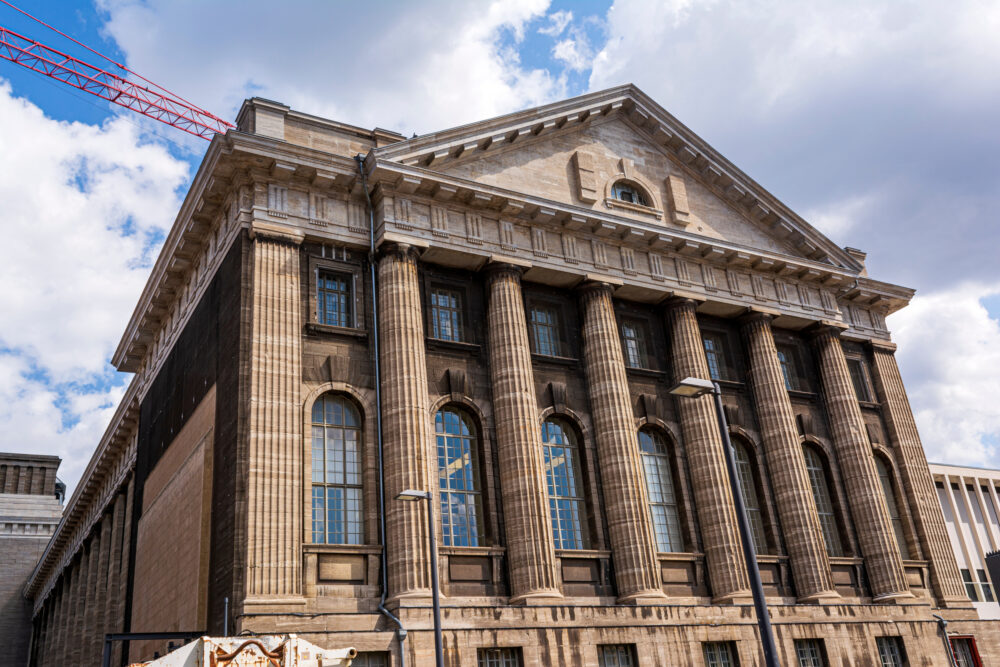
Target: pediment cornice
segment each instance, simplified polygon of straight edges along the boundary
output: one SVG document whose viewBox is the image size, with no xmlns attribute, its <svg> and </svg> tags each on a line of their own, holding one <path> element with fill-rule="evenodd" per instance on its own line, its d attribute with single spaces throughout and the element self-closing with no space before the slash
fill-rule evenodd
<svg viewBox="0 0 1000 667">
<path fill-rule="evenodd" d="M 489 154 L 575 127 L 616 116 L 621 118 L 669 156 L 686 171 L 746 217 L 749 222 L 788 242 L 807 258 L 858 272 L 862 268 L 858 261 L 799 216 L 640 90 L 629 84 L 488 120 L 405 140 L 373 151 L 377 158 L 407 165 L 437 170 L 451 163 Z"/>
</svg>

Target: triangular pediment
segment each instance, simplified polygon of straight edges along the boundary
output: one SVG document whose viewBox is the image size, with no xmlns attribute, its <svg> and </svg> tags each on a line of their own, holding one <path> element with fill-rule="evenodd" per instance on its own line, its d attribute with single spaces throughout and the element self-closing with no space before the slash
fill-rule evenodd
<svg viewBox="0 0 1000 667">
<path fill-rule="evenodd" d="M 843 268 L 860 270 L 857 261 L 776 199 L 634 86 L 627 85 L 396 143 L 376 151 L 378 158 L 420 167 L 460 179 L 663 226 L 666 231 L 679 230 L 756 249 L 825 262 Z M 614 195 L 613 184 L 623 181 L 637 187 L 645 201 L 633 206 Z"/>
</svg>

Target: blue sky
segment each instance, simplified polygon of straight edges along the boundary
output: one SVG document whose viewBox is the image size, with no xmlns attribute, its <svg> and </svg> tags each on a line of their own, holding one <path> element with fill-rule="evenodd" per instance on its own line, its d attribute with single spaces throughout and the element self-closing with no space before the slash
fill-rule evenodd
<svg viewBox="0 0 1000 667">
<path fill-rule="evenodd" d="M 869 251 L 868 269 L 877 278 L 918 288 L 913 305 L 890 319 L 918 424 L 930 459 L 1000 467 L 1000 416 L 991 397 L 1000 394 L 1000 276 L 996 264 L 1000 235 L 994 212 L 1000 209 L 1000 130 L 997 125 L 1000 7 L 984 0 L 950 2 L 826 0 L 805 4 L 772 0 L 627 0 L 575 2 L 537 0 L 350 3 L 246 0 L 99 0 L 95 2 L 22 2 L 23 8 L 96 49 L 225 118 L 233 119 L 242 99 L 257 93 L 307 112 L 365 126 L 424 133 L 631 81 L 835 241 Z M 107 363 L 207 144 L 8 63 L 0 63 L 0 201 L 5 201 L 5 223 L 21 230 L 0 252 L 0 450 L 54 451 L 65 459 L 60 474 L 73 486 L 93 450 L 128 379 Z M 97 65 L 99 58 L 0 4 L 0 24 Z"/>
</svg>

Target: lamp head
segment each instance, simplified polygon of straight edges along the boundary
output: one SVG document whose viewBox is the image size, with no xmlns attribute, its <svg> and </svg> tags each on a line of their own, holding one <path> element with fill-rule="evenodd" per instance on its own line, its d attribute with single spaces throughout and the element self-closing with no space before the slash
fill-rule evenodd
<svg viewBox="0 0 1000 667">
<path fill-rule="evenodd" d="M 695 398 L 715 391 L 715 385 L 712 381 L 694 377 L 688 377 L 675 384 L 669 391 L 672 395 L 690 398 Z"/>
<path fill-rule="evenodd" d="M 429 500 L 431 497 L 431 492 L 409 489 L 401 492 L 396 496 L 396 500 L 414 501 L 423 500 Z"/>
</svg>

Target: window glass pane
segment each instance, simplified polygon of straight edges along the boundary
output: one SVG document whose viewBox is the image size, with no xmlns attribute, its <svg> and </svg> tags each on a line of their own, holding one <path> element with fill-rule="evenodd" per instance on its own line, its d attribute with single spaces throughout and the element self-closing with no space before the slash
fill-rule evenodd
<svg viewBox="0 0 1000 667">
<path fill-rule="evenodd" d="M 543 451 L 552 526 L 556 549 L 589 549 L 589 536 L 584 529 L 586 514 L 582 493 L 582 478 L 579 458 L 580 454 L 575 435 L 569 426 L 560 420 L 550 419 L 545 421 L 542 428 Z"/>
<path fill-rule="evenodd" d="M 713 334 L 703 334 L 703 342 L 711 380 L 722 380 L 726 379 L 726 361 L 721 337 Z"/>
<path fill-rule="evenodd" d="M 435 426 L 437 448 L 443 543 L 448 546 L 479 546 L 481 507 L 480 469 L 478 459 L 478 445 L 475 427 L 464 413 L 452 408 L 444 408 L 436 413 Z"/>
<path fill-rule="evenodd" d="M 388 653 L 384 652 L 359 652 L 357 656 L 351 662 L 352 667 L 389 667 Z"/>
<path fill-rule="evenodd" d="M 703 644 L 706 667 L 736 667 L 736 661 L 734 656 L 735 652 L 731 642 L 707 642 Z"/>
<path fill-rule="evenodd" d="M 777 355 L 782 373 L 786 390 L 793 390 L 795 387 L 793 380 L 793 372 L 790 368 L 790 354 L 786 349 L 778 347 L 777 351 Z"/>
<path fill-rule="evenodd" d="M 750 524 L 751 534 L 755 549 L 759 555 L 769 553 L 763 523 L 763 518 L 757 490 L 756 475 L 756 466 L 747 449 L 742 443 L 733 442 L 736 454 L 737 471 L 742 495 Z"/>
<path fill-rule="evenodd" d="M 431 293 L 431 303 L 432 337 L 440 340 L 457 341 L 463 340 L 462 329 L 462 300 L 460 292 L 441 288 L 434 288 Z"/>
<path fill-rule="evenodd" d="M 795 640 L 795 647 L 797 660 L 799 667 L 824 667 L 825 663 L 819 640 L 813 639 Z"/>
<path fill-rule="evenodd" d="M 972 640 L 968 638 L 952 638 L 951 642 L 953 653 L 955 659 L 956 667 L 977 667 L 977 661 L 975 657 L 975 649 Z"/>
<path fill-rule="evenodd" d="M 862 359 L 854 358 L 847 358 L 847 362 L 855 392 L 858 400 L 869 402 L 873 400 L 870 388 L 866 364 Z"/>
<path fill-rule="evenodd" d="M 895 492 L 895 486 L 888 467 L 880 456 L 875 456 L 875 460 L 886 503 L 893 525 L 895 538 L 902 558 L 909 559 L 910 557 L 898 505 L 898 499 Z"/>
<path fill-rule="evenodd" d="M 352 285 L 353 281 L 350 276 L 319 271 L 317 278 L 317 316 L 319 323 L 346 327 L 353 326 L 352 311 L 353 292 Z"/>
<path fill-rule="evenodd" d="M 812 447 L 806 446 L 803 450 L 817 510 L 829 556 L 842 556 L 842 551 L 841 541 L 827 480 L 827 474 L 823 459 Z"/>
<path fill-rule="evenodd" d="M 648 368 L 647 352 L 644 327 L 640 323 L 633 321 L 626 321 L 622 323 L 622 335 L 623 339 L 626 365 L 633 368 Z"/>
<path fill-rule="evenodd" d="M 880 637 L 876 638 L 881 667 L 904 667 L 904 655 L 901 637 L 892 636 L 890 637 Z"/>
<path fill-rule="evenodd" d="M 317 543 L 344 544 L 362 544 L 362 514 L 361 445 L 360 418 L 352 403 L 340 395 L 327 394 L 319 398 L 313 408 L 312 441 L 312 542 Z"/>
<path fill-rule="evenodd" d="M 555 308 L 535 305 L 530 309 L 530 323 L 535 353 L 548 356 L 561 356 L 562 352 L 559 342 L 560 325 Z"/>
<path fill-rule="evenodd" d="M 599 667 L 634 667 L 636 663 L 634 657 L 634 647 L 630 644 L 617 644 L 615 645 L 604 645 L 598 647 Z"/>
<path fill-rule="evenodd" d="M 645 428 L 639 431 L 639 439 L 651 512 L 658 550 L 662 552 L 683 551 L 684 547 L 682 538 L 678 506 L 673 483 L 672 466 L 667 446 L 662 436 L 652 429 Z"/>
<path fill-rule="evenodd" d="M 487 648 L 478 650 L 478 667 L 521 667 L 521 653 L 520 648 Z"/>
</svg>

